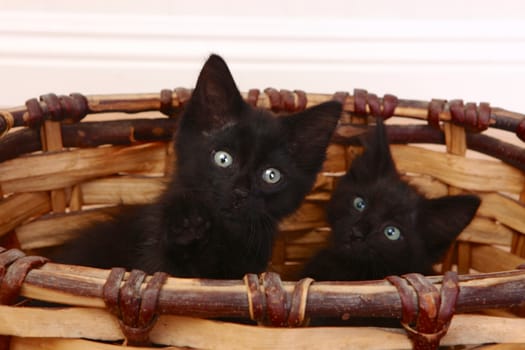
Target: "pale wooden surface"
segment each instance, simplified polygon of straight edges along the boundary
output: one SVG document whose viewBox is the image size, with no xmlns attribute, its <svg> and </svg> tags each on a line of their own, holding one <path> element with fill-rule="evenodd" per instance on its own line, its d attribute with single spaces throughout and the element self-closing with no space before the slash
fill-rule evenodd
<svg viewBox="0 0 525 350">
<path fill-rule="evenodd" d="M 140 173 L 145 172 L 162 173 L 164 169 L 165 148 L 163 143 L 151 143 L 125 147 L 121 146 L 103 147 L 88 149 L 80 149 L 36 156 L 24 157 L 6 161 L 0 164 L 0 182 L 4 193 L 15 192 L 44 191 L 70 186 L 85 180 L 98 177 L 107 176 L 120 172 Z"/>
<path fill-rule="evenodd" d="M 174 316 L 161 316 L 151 333 L 151 338 L 155 343 L 202 349 L 307 349 L 313 346 L 317 349 L 366 349 L 370 350 L 381 349 L 409 349 L 411 345 L 403 330 L 374 328 L 333 328 L 327 327 L 286 329 L 288 328 L 270 328 L 259 326 L 249 326 Z M 23 308 L 0 306 L 0 333 L 29 338 L 84 338 L 114 341 L 124 339 L 117 320 L 105 310 L 76 308 L 58 310 Z M 456 315 L 453 320 L 449 331 L 442 341 L 442 345 L 469 344 L 479 344 L 492 342 L 505 343 L 525 342 L 525 319 L 469 315 Z M 66 341 L 51 339 L 49 344 L 63 345 Z M 46 344 L 44 339 L 35 340 L 28 343 Z M 15 344 L 23 345 L 26 340 L 16 340 Z M 17 322 L 9 322 L 12 318 L 17 318 Z M 47 345 L 42 348 L 52 348 Z"/>
</svg>

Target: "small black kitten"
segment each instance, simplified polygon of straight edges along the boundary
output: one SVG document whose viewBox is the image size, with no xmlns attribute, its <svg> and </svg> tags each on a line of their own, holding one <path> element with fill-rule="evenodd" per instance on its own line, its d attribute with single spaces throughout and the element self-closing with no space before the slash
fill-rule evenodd
<svg viewBox="0 0 525 350">
<path fill-rule="evenodd" d="M 267 111 L 251 107 L 243 99 L 225 62 L 219 56 L 211 55 L 203 67 L 193 93 L 180 120 L 175 140 L 177 157 L 176 172 L 162 195 L 153 204 L 128 207 L 112 220 L 95 225 L 81 232 L 80 238 L 71 241 L 52 259 L 57 262 L 107 268 L 119 266 L 129 269 L 136 268 L 150 273 L 163 271 L 176 276 L 239 279 L 246 273 L 259 273 L 265 270 L 270 255 L 278 221 L 298 208 L 304 197 L 310 189 L 325 158 L 325 152 L 342 110 L 341 103 L 330 101 L 289 116 L 278 117 Z"/>
<path fill-rule="evenodd" d="M 355 160 L 334 191 L 327 213 L 329 223 L 332 229 L 332 240 L 330 246 L 322 251 L 308 263 L 303 274 L 319 280 L 364 280 L 381 279 L 389 275 L 398 275 L 414 272 L 425 274 L 432 274 L 432 265 L 438 261 L 461 231 L 471 222 L 480 204 L 480 199 L 473 195 L 446 196 L 435 199 L 427 199 L 400 178 L 397 172 L 391 155 L 383 121 L 378 119 L 375 133 L 370 133 L 365 146 L 365 152 Z"/>
</svg>

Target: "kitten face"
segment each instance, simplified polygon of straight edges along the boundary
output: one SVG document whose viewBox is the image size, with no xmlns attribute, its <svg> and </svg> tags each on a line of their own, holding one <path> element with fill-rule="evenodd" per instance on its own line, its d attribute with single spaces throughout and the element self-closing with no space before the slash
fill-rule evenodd
<svg viewBox="0 0 525 350">
<path fill-rule="evenodd" d="M 342 180 L 333 196 L 330 207 L 329 219 L 333 232 L 333 245 L 336 253 L 359 265 L 361 270 L 374 275 L 383 274 L 387 271 L 391 274 L 403 273 L 410 270 L 415 260 L 420 259 L 420 250 L 424 245 L 420 237 L 415 231 L 417 223 L 417 207 L 420 199 L 414 190 L 401 181 L 394 178 L 364 183 L 347 178 Z"/>
<path fill-rule="evenodd" d="M 341 105 L 336 102 L 328 102 L 287 117 L 277 117 L 267 111 L 249 106 L 242 98 L 225 63 L 217 56 L 211 56 L 203 68 L 193 94 L 180 123 L 176 140 L 177 158 L 177 179 L 183 187 L 195 192 L 211 209 L 214 215 L 232 235 L 241 234 L 247 226 L 251 230 L 265 226 L 272 226 L 275 221 L 295 210 L 309 190 L 325 157 L 325 150 L 341 113 Z"/>
<path fill-rule="evenodd" d="M 186 187 L 195 189 L 214 209 L 215 215 L 220 216 L 234 233 L 247 221 L 260 218 L 279 218 L 290 213 L 291 209 L 297 206 L 297 199 L 303 196 L 304 188 L 309 186 L 309 176 L 302 174 L 288 151 L 286 143 L 287 131 L 276 118 L 263 111 L 256 111 L 245 108 L 240 112 L 245 114 L 239 122 L 228 125 L 222 129 L 211 134 L 202 134 L 185 144 L 180 151 L 191 156 L 181 167 L 181 176 Z"/>
<path fill-rule="evenodd" d="M 367 140 L 365 153 L 356 159 L 346 175 L 342 178 L 333 194 L 328 210 L 328 219 L 332 228 L 333 244 L 328 250 L 331 254 L 324 253 L 322 259 L 336 259 L 342 264 L 340 273 L 335 273 L 336 278 L 345 279 L 369 279 L 382 278 L 388 275 L 413 272 L 430 273 L 432 264 L 440 258 L 454 239 L 472 219 L 480 203 L 479 197 L 469 195 L 457 196 L 448 196 L 436 199 L 427 199 L 402 180 L 397 173 L 390 152 L 383 123 L 379 120 L 374 133 Z"/>
</svg>

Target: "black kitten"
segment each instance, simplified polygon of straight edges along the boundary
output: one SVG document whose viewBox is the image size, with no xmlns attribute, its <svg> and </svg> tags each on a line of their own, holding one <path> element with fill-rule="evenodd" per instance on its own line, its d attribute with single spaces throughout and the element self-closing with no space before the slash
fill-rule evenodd
<svg viewBox="0 0 525 350">
<path fill-rule="evenodd" d="M 480 204 L 480 199 L 472 195 L 447 196 L 435 199 L 427 199 L 402 180 L 396 171 L 389 147 L 383 120 L 378 120 L 375 133 L 370 134 L 363 154 L 355 160 L 350 169 L 340 181 L 328 206 L 328 220 L 332 229 L 332 241 L 330 246 L 321 252 L 309 262 L 303 274 L 319 280 L 360 280 L 381 279 L 389 275 L 397 275 L 414 272 L 425 274 L 432 274 L 432 265 L 438 261 L 461 231 L 470 223 Z"/>
<path fill-rule="evenodd" d="M 128 208 L 113 220 L 91 227 L 82 233 L 80 238 L 66 245 L 53 261 L 107 268 L 115 266 L 141 269 L 149 273 L 164 271 L 173 275 L 209 278 L 240 278 L 246 273 L 259 273 L 265 270 L 270 255 L 278 221 L 295 210 L 310 189 L 325 158 L 325 151 L 342 110 L 341 104 L 335 101 L 327 102 L 290 116 L 278 117 L 265 110 L 253 108 L 244 101 L 224 61 L 218 56 L 212 54 L 203 67 L 192 95 L 181 118 L 175 140 L 177 160 L 176 171 L 166 190 L 153 204 Z"/>
</svg>

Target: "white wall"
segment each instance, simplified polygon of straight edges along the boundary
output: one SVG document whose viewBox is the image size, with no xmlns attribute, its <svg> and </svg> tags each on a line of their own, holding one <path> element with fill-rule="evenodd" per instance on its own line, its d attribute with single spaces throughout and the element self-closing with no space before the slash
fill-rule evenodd
<svg viewBox="0 0 525 350">
<path fill-rule="evenodd" d="M 525 101 L 522 90 L 525 80 L 525 2 L 516 0 L 485 1 L 353 0 L 294 1 L 270 0 L 255 2 L 246 1 L 94 0 L 82 2 L 63 0 L 0 0 L 0 106 L 20 105 L 27 99 L 47 92 L 66 93 L 72 92 L 93 93 L 154 92 L 178 86 L 192 87 L 201 64 L 210 52 L 220 53 L 228 61 L 241 89 L 273 87 L 293 89 L 298 88 L 313 92 L 330 92 L 362 88 L 381 94 L 388 92 L 403 98 L 423 99 L 438 98 L 461 98 L 473 102 L 487 101 L 494 105 L 525 113 Z"/>
</svg>

